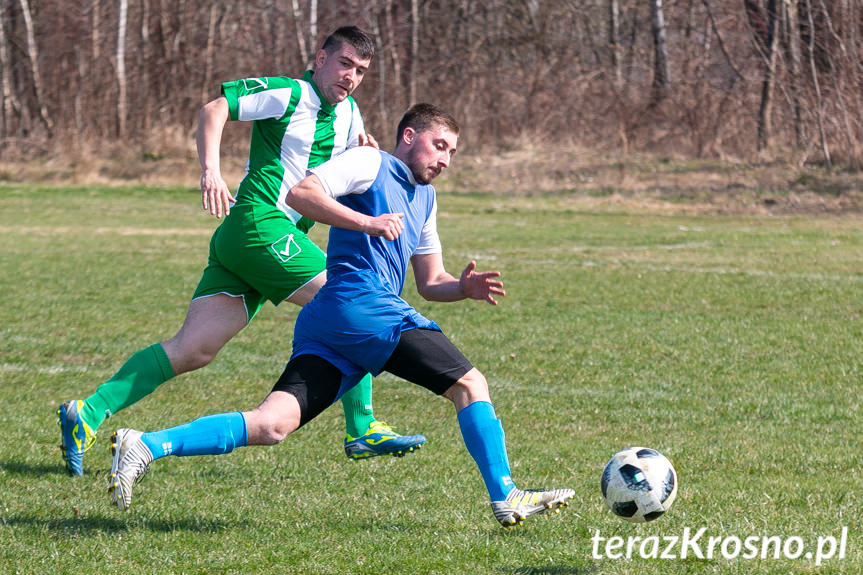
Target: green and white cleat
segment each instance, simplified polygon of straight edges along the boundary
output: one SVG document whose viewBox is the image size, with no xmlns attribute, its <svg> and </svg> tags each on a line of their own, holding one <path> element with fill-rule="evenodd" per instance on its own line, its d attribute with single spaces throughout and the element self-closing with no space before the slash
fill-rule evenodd
<svg viewBox="0 0 863 575">
<path fill-rule="evenodd" d="M 401 457 L 420 448 L 427 439 L 421 435 L 402 436 L 391 429 L 384 421 L 374 421 L 362 436 L 356 438 L 346 435 L 344 446 L 346 455 L 353 460 L 359 460 L 381 455 L 390 455 Z"/>
<path fill-rule="evenodd" d="M 495 501 L 491 503 L 495 517 L 505 528 L 523 524 L 524 520 L 532 516 L 553 510 L 555 513 L 559 513 L 561 507 L 569 505 L 569 501 L 574 497 L 574 490 L 570 489 L 540 490 L 522 490 L 513 488 L 504 501 Z"/>
<path fill-rule="evenodd" d="M 117 429 L 112 436 L 112 461 L 109 491 L 112 504 L 124 511 L 128 509 L 131 504 L 133 486 L 148 472 L 149 465 L 153 460 L 153 456 L 149 449 L 141 440 L 142 432 L 131 429 Z"/>
<path fill-rule="evenodd" d="M 83 401 L 79 400 L 71 400 L 63 403 L 58 410 L 58 425 L 61 431 L 61 450 L 66 469 L 69 474 L 79 476 L 83 475 L 83 455 L 94 443 L 96 439 L 96 433 L 82 419 L 80 413 Z"/>
</svg>

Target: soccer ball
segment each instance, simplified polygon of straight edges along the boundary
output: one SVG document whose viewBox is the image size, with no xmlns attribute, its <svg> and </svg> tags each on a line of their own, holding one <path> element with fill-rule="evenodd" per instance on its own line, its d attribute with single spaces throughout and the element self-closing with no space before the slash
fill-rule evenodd
<svg viewBox="0 0 863 575">
<path fill-rule="evenodd" d="M 658 451 L 642 447 L 630 447 L 616 453 L 606 464 L 601 477 L 601 490 L 606 503 L 613 513 L 629 522 L 645 522 L 655 520 L 666 512 L 672 504 L 677 494 L 677 477 L 676 472 L 670 461 Z"/>
</svg>

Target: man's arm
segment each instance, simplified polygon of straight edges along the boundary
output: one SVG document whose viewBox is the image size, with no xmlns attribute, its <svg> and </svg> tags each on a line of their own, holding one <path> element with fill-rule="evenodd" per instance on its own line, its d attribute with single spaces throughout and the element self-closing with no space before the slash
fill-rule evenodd
<svg viewBox="0 0 863 575">
<path fill-rule="evenodd" d="M 394 240 L 403 232 L 402 213 L 389 213 L 374 217 L 363 214 L 345 206 L 337 201 L 327 193 L 318 176 L 312 174 L 303 179 L 290 190 L 286 197 L 286 204 L 304 216 L 321 223 L 346 229 L 363 232 L 372 236 L 380 236 L 388 240 Z"/>
<path fill-rule="evenodd" d="M 411 264 L 413 268 L 418 292 L 425 299 L 430 301 L 447 302 L 459 301 L 465 299 L 485 300 L 492 305 L 498 305 L 494 295 L 505 296 L 502 281 L 495 279 L 500 277 L 500 271 L 476 272 L 476 261 L 471 261 L 462 272 L 460 277 L 456 278 L 446 271 L 443 265 L 442 255 L 438 253 L 414 255 L 411 259 Z"/>
<path fill-rule="evenodd" d="M 198 155 L 202 170 L 201 182 L 202 202 L 202 207 L 218 218 L 229 213 L 231 203 L 235 201 L 220 173 L 220 145 L 223 129 L 229 118 L 229 109 L 227 99 L 222 96 L 203 106 L 200 111 L 196 139 Z"/>
</svg>

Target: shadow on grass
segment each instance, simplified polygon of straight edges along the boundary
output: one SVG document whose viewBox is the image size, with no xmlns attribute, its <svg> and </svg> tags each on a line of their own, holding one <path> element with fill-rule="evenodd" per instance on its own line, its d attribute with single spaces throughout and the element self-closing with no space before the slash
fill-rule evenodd
<svg viewBox="0 0 863 575">
<path fill-rule="evenodd" d="M 41 464 L 35 465 L 24 463 L 17 461 L 0 461 L 0 469 L 9 473 L 26 476 L 67 475 L 65 468 L 62 464 Z"/>
<path fill-rule="evenodd" d="M 248 528 L 250 523 L 246 521 L 232 521 L 228 522 L 200 517 L 188 517 L 176 519 L 125 518 L 100 515 L 45 519 L 37 517 L 20 515 L 12 515 L 1 519 L 5 526 L 22 526 L 57 532 L 66 537 L 71 533 L 86 536 L 100 534 L 109 534 L 143 530 L 167 533 L 181 531 L 200 533 L 218 533 L 227 530 Z"/>
<path fill-rule="evenodd" d="M 595 566 L 585 567 L 551 566 L 549 567 L 524 567 L 514 572 L 512 575 L 587 575 L 595 573 L 599 573 L 599 569 Z"/>
</svg>

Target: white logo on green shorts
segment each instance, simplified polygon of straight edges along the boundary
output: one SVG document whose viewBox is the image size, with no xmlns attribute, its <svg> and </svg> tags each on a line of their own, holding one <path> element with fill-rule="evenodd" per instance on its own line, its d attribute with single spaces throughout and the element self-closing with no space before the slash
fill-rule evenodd
<svg viewBox="0 0 863 575">
<path fill-rule="evenodd" d="M 294 239 L 294 234 L 288 234 L 272 244 L 271 248 L 277 257 L 283 262 L 290 260 L 301 252 L 301 248 Z"/>
</svg>

